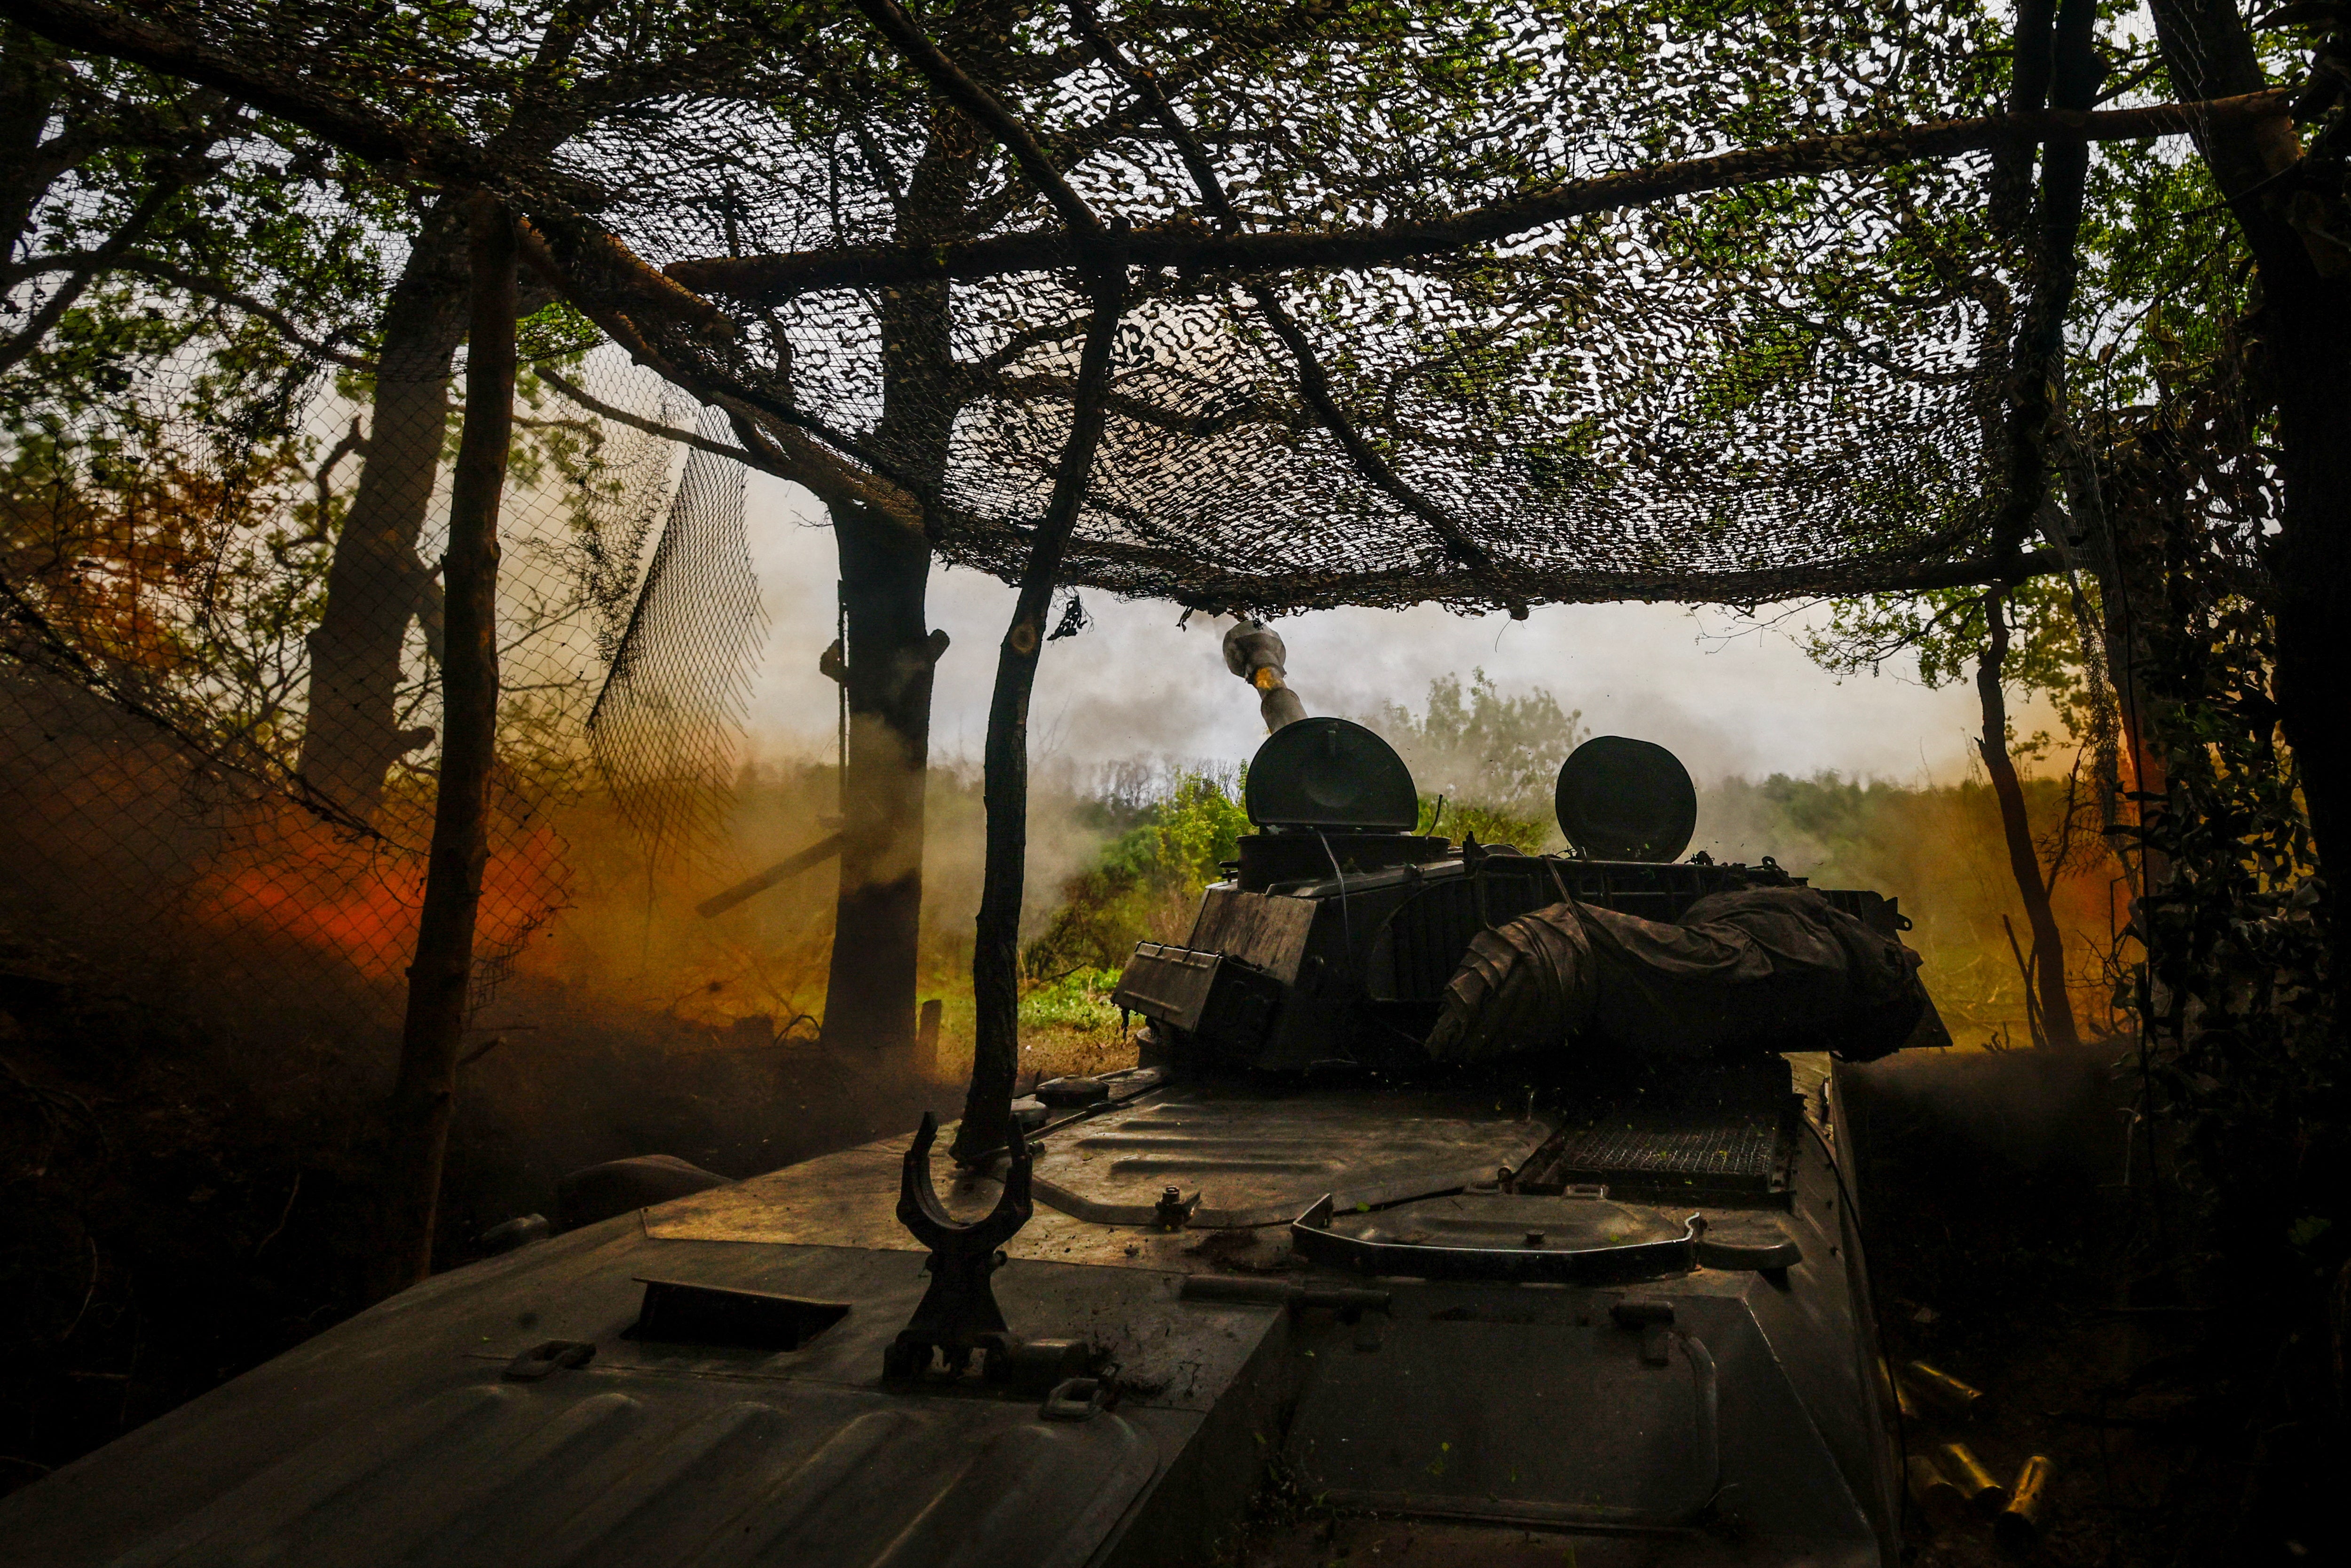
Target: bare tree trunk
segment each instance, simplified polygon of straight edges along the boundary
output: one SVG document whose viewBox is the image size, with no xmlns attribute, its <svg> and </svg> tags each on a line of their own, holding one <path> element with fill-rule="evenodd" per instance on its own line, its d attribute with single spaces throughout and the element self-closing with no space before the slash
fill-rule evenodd
<svg viewBox="0 0 2351 1568">
<path fill-rule="evenodd" d="M 487 851 L 486 798 L 496 750 L 498 691 L 496 599 L 499 556 L 497 524 L 511 431 L 515 368 L 516 241 L 511 215 L 495 199 L 482 194 L 468 203 L 473 286 L 465 416 L 455 475 L 444 576 L 447 589 L 442 761 L 427 876 L 407 1005 L 399 1074 L 387 1113 L 391 1140 L 384 1235 L 377 1252 L 380 1293 L 390 1294 L 429 1274 L 443 1164 L 455 1105 L 456 1058 L 466 1016 L 476 915 Z"/>
<path fill-rule="evenodd" d="M 946 641 L 925 625 L 930 540 L 893 520 L 854 507 L 834 507 L 833 516 L 847 621 L 844 682 L 850 716 L 849 753 L 843 783 L 844 840 L 823 1022 L 827 1044 L 910 1052 L 915 1038 L 930 708 L 935 664 Z M 883 415 L 872 439 L 913 484 L 934 494 L 945 477 L 954 423 L 964 396 L 954 354 L 950 292 L 943 282 L 886 289 L 880 302 Z M 981 145 L 956 110 L 943 108 L 910 176 L 900 221 L 903 237 L 919 242 L 960 236 Z"/>
<path fill-rule="evenodd" d="M 1990 634 L 1977 677 L 1984 729 L 1978 744 L 1999 805 L 2010 862 L 2032 933 L 2036 999 L 2050 1044 L 2064 1049 L 2079 1044 L 2065 983 L 2064 950 L 2031 831 L 2020 780 L 2007 745 L 2007 720 L 2001 675 L 2010 639 L 2001 591 L 1994 591 L 1982 599 Z"/>
<path fill-rule="evenodd" d="M 432 740 L 430 729 L 401 729 L 397 711 L 402 645 L 428 578 L 416 558 L 417 543 L 430 507 L 447 427 L 449 382 L 455 349 L 464 340 L 467 276 L 461 214 L 455 198 L 444 197 L 426 214 L 383 316 L 372 407 L 360 478 L 329 565 L 322 619 L 309 637 L 310 685 L 298 769 L 311 786 L 350 813 L 365 821 L 381 806 L 386 773 L 398 759 Z"/>
<path fill-rule="evenodd" d="M 842 506 L 832 512 L 846 603 L 847 640 L 844 682 L 850 716 L 849 754 L 842 792 L 844 819 L 834 942 L 831 955 L 822 1036 L 828 1044 L 884 1050 L 911 1048 L 914 1037 L 925 840 L 925 795 L 934 666 L 946 636 L 926 631 L 926 580 L 932 554 L 927 539 L 891 520 Z"/>
<path fill-rule="evenodd" d="M 1047 617 L 1062 553 L 1077 519 L 1104 426 L 1112 354 L 1123 302 L 1124 278 L 1122 268 L 1092 281 L 1093 305 L 1075 387 L 1072 426 L 1061 454 L 1047 510 L 1034 535 L 1009 627 L 1000 648 L 985 748 L 986 857 L 973 966 L 977 1028 L 973 1072 L 953 1152 L 957 1160 L 975 1161 L 1004 1145 L 1018 1065 L 1019 930 L 1024 886 L 1028 786 L 1027 717 Z"/>
</svg>

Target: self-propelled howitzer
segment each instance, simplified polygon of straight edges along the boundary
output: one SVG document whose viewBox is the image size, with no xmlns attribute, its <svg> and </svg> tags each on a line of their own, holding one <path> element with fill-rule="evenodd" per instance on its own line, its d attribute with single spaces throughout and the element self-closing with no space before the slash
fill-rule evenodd
<svg viewBox="0 0 2351 1568">
<path fill-rule="evenodd" d="M 1895 1412 L 1876 1347 L 1835 1049 L 1859 1055 L 1938 1036 L 1890 900 L 1866 892 L 1813 893 L 1776 868 L 1679 862 L 1692 803 L 1678 765 L 1638 743 L 1591 744 L 1562 771 L 1562 823 L 1578 855 L 1527 856 L 1417 831 L 1412 780 L 1377 737 L 1332 719 L 1281 727 L 1248 775 L 1253 832 L 1181 946 L 1144 945 L 1117 994 L 1149 1021 L 1135 1070 L 1045 1083 L 1017 1106 L 1010 1147 L 934 1186 L 933 1128 L 620 1214 L 434 1278 L 0 1503 L 0 1533 L 16 1563 L 976 1565 L 1323 1563 L 1339 1543 L 1382 1563 L 1877 1565 L 1898 1561 Z"/>
</svg>

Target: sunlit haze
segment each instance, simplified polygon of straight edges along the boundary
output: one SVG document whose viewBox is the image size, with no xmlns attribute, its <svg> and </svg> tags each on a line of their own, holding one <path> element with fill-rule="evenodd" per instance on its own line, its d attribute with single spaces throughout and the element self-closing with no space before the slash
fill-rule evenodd
<svg viewBox="0 0 2351 1568">
<path fill-rule="evenodd" d="M 1753 621 L 1726 610 L 1622 603 L 1537 608 L 1523 623 L 1499 613 L 1467 618 L 1429 604 L 1401 612 L 1344 609 L 1289 617 L 1276 623 L 1290 649 L 1290 678 L 1313 713 L 1363 716 L 1391 700 L 1419 708 L 1432 679 L 1483 668 L 1505 692 L 1545 686 L 1592 731 L 1651 738 L 1677 751 L 1703 786 L 1734 775 L 1837 773 L 1919 785 L 1964 778 L 1980 716 L 1971 684 L 1928 691 L 1906 660 L 1877 674 L 1840 681 L 1806 659 L 1796 637 L 1811 611 L 1766 611 Z M 1047 645 L 1032 711 L 1031 756 L 1085 764 L 1140 755 L 1245 759 L 1264 734 L 1251 694 L 1225 672 L 1217 646 L 1223 621 L 1178 629 L 1179 606 L 1086 594 L 1092 624 L 1077 637 Z M 751 707 L 751 745 L 765 755 L 829 747 L 837 688 L 817 670 L 818 655 L 833 636 L 835 549 L 820 507 L 798 487 L 754 475 L 749 502 L 751 546 L 771 624 Z M 1010 615 L 1011 590 L 977 571 L 941 569 L 932 577 L 929 619 L 954 639 L 939 666 L 932 724 L 935 757 L 977 759 L 981 747 L 997 646 Z M 2045 708 L 2017 706 L 2019 731 L 2054 727 Z"/>
</svg>

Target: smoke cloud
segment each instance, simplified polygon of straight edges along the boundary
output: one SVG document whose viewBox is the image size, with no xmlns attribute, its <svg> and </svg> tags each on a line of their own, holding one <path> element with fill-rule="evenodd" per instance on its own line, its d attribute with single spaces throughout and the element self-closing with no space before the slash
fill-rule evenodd
<svg viewBox="0 0 2351 1568">
<path fill-rule="evenodd" d="M 1369 715 L 1390 702 L 1419 707 L 1433 679 L 1483 669 L 1506 692 L 1544 687 L 1591 732 L 1651 739 L 1676 751 L 1701 784 L 1729 777 L 1823 772 L 1917 785 L 1954 782 L 1969 775 L 1968 738 L 1981 724 L 1970 686 L 1927 691 L 1906 667 L 1842 682 L 1809 663 L 1795 640 L 1811 617 L 1799 611 L 1774 623 L 1666 604 L 1539 607 L 1521 623 L 1499 614 L 1465 618 L 1431 605 L 1401 612 L 1337 609 L 1275 622 L 1289 649 L 1289 678 L 1311 714 Z M 1217 639 L 1229 622 L 1198 615 L 1179 631 L 1179 606 L 1084 595 L 1092 624 L 1077 638 L 1050 644 L 1040 665 L 1031 719 L 1032 757 L 1091 765 L 1141 754 L 1248 758 L 1264 735 L 1255 701 L 1223 669 Z M 820 507 L 793 486 L 755 476 L 748 502 L 753 549 L 773 629 L 750 711 L 754 739 L 766 746 L 831 734 L 834 687 L 815 671 L 816 653 L 831 641 L 836 560 Z M 1010 618 L 1011 590 L 977 573 L 945 569 L 933 576 L 930 616 L 954 638 L 937 670 L 934 743 L 944 755 L 979 756 L 998 644 Z M 2037 704 L 2014 715 L 2020 733 L 2057 727 L 2053 715 Z"/>
</svg>

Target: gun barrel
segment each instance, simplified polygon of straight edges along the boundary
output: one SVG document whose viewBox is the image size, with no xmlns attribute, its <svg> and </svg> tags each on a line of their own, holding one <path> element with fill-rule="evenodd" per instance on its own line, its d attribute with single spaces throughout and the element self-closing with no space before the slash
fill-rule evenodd
<svg viewBox="0 0 2351 1568">
<path fill-rule="evenodd" d="M 1228 666 L 1235 675 L 1249 682 L 1259 694 L 1260 711 L 1270 734 L 1307 716 L 1302 702 L 1286 682 L 1286 649 L 1280 636 L 1262 622 L 1249 617 L 1236 615 L 1236 624 L 1224 633 L 1223 651 Z"/>
</svg>

